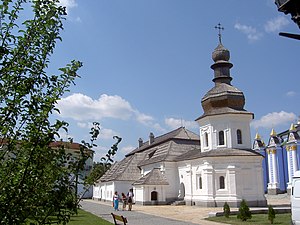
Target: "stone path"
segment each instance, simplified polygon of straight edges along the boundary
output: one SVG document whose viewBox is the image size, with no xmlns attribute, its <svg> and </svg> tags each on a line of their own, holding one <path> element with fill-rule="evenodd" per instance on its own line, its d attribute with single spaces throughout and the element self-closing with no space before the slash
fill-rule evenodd
<svg viewBox="0 0 300 225">
<path fill-rule="evenodd" d="M 205 208 L 194 206 L 173 206 L 169 205 L 157 206 L 151 206 L 133 205 L 133 211 L 119 211 L 116 213 L 126 217 L 129 221 L 128 225 L 150 225 L 148 224 L 157 225 L 194 225 L 198 224 L 205 225 L 216 225 L 221 223 L 210 222 L 204 219 L 208 217 L 209 213 L 213 214 L 218 212 L 222 212 L 224 210 L 221 208 Z M 81 203 L 83 209 L 103 218 L 104 219 L 113 222 L 112 217 L 110 213 L 114 211 L 110 202 L 106 202 L 90 200 L 83 200 Z M 270 203 L 273 207 L 284 208 L 289 208 L 290 200 L 289 196 L 285 194 L 281 195 L 273 196 L 267 196 L 268 205 Z M 236 208 L 231 208 L 231 211 L 235 211 L 239 209 Z M 261 209 L 263 208 L 250 208 L 254 210 Z"/>
</svg>

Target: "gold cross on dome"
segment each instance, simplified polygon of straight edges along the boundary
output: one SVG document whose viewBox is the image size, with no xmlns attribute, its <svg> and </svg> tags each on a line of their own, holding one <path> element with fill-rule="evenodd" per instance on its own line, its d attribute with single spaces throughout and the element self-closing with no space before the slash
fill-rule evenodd
<svg viewBox="0 0 300 225">
<path fill-rule="evenodd" d="M 216 29 L 220 30 L 218 31 L 219 41 L 221 44 L 221 30 L 224 30 L 224 26 L 223 28 L 219 22 L 217 26 L 215 26 L 215 30 Z"/>
</svg>

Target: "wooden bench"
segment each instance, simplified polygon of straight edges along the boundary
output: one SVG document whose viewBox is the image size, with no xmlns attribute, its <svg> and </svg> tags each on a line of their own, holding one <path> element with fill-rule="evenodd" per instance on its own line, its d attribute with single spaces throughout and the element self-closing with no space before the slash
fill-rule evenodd
<svg viewBox="0 0 300 225">
<path fill-rule="evenodd" d="M 121 215 L 117 215 L 113 213 L 111 213 L 112 216 L 114 220 L 114 224 L 117 225 L 118 225 L 117 221 L 119 221 L 123 222 L 123 225 L 126 225 L 128 223 L 126 218 Z"/>
</svg>

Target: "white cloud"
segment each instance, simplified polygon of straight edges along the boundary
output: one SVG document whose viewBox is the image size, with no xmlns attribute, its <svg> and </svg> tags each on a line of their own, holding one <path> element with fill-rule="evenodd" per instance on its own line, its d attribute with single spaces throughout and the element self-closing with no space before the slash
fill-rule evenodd
<svg viewBox="0 0 300 225">
<path fill-rule="evenodd" d="M 236 23 L 234 27 L 236 29 L 240 31 L 246 35 L 249 41 L 256 41 L 260 39 L 263 35 L 262 33 L 256 30 L 257 29 L 250 26 L 244 25 L 243 25 L 239 23 Z"/>
<path fill-rule="evenodd" d="M 175 129 L 181 126 L 183 126 L 187 128 L 188 129 L 194 129 L 198 128 L 198 124 L 194 121 L 188 121 L 180 119 L 170 118 L 166 118 L 165 120 L 165 124 L 172 129 Z"/>
<path fill-rule="evenodd" d="M 132 107 L 130 103 L 121 97 L 116 95 L 112 95 L 102 94 L 99 98 L 95 100 L 88 96 L 84 95 L 80 93 L 75 93 L 58 101 L 57 107 L 60 111 L 59 117 L 67 118 L 71 118 L 79 122 L 76 124 L 82 127 L 86 127 L 89 125 L 84 123 L 88 121 L 96 121 L 100 120 L 104 118 L 110 118 L 124 120 L 134 119 L 138 122 L 146 126 L 151 127 L 157 130 L 161 131 L 165 131 L 155 120 L 152 116 L 142 113 Z"/>
<path fill-rule="evenodd" d="M 137 111 L 136 112 L 137 118 L 136 116 L 137 121 L 139 121 L 141 123 L 146 125 L 152 123 L 154 120 L 155 119 L 151 116 L 141 113 Z"/>
<path fill-rule="evenodd" d="M 99 97 L 99 99 L 94 100 L 88 96 L 84 95 L 80 93 L 76 93 L 69 96 L 58 101 L 57 107 L 60 109 L 60 117 L 71 118 L 77 121 L 83 121 L 98 120 L 104 118 L 113 118 L 125 120 L 129 119 L 134 113 L 134 111 L 131 106 L 130 103 L 120 97 L 115 95 L 111 96 L 104 94 Z"/>
<path fill-rule="evenodd" d="M 296 120 L 297 118 L 297 117 L 294 113 L 290 113 L 283 111 L 279 112 L 275 112 L 269 113 L 266 115 L 257 120 L 254 120 L 251 124 L 252 127 L 256 129 L 261 127 L 262 128 L 273 128 L 280 125 L 286 125 Z"/>
<path fill-rule="evenodd" d="M 269 33 L 274 32 L 276 32 L 280 30 L 285 26 L 289 24 L 289 20 L 285 17 L 283 16 L 279 16 L 276 18 L 272 19 L 268 21 L 267 22 L 265 25 L 265 31 Z"/>
<path fill-rule="evenodd" d="M 101 128 L 100 131 L 99 138 L 102 139 L 108 139 L 106 140 L 112 139 L 113 136 L 119 136 L 121 135 L 117 132 L 113 130 L 104 128 Z"/>
<path fill-rule="evenodd" d="M 59 6 L 60 5 L 66 7 L 67 12 L 69 12 L 70 9 L 78 6 L 78 5 L 75 0 L 60 0 Z"/>
<path fill-rule="evenodd" d="M 286 93 L 286 96 L 290 97 L 294 97 L 297 93 L 294 91 L 290 91 Z"/>
</svg>

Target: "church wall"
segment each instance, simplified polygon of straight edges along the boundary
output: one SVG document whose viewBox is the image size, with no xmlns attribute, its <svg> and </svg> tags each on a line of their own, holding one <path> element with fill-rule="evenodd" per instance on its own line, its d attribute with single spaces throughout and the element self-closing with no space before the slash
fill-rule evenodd
<svg viewBox="0 0 300 225">
<path fill-rule="evenodd" d="M 250 128 L 249 124 L 252 119 L 252 114 L 226 114 L 222 115 L 209 116 L 198 121 L 200 128 L 201 149 L 203 149 L 203 151 L 208 150 L 227 147 L 228 148 L 246 148 L 251 149 L 251 137 Z M 224 145 L 220 145 L 218 142 L 218 134 L 220 131 L 224 131 L 225 140 L 224 141 Z M 240 129 L 242 132 L 242 144 L 237 144 L 237 129 Z M 205 133 L 207 133 L 209 141 L 208 146 L 206 146 Z"/>
<path fill-rule="evenodd" d="M 177 164 L 174 162 L 160 162 L 162 163 L 157 163 L 149 165 L 144 166 L 142 167 L 142 171 L 143 175 L 145 175 L 155 168 L 160 168 L 161 170 L 165 175 L 169 184 L 168 187 L 168 191 L 166 192 L 166 196 L 165 196 L 167 201 L 173 201 L 177 199 L 179 194 L 179 187 L 180 187 L 178 171 Z"/>
<path fill-rule="evenodd" d="M 132 188 L 132 181 L 115 181 L 113 182 L 109 182 L 99 183 L 93 187 L 93 199 L 101 200 L 106 201 L 112 201 L 113 197 L 115 191 L 117 191 L 120 196 L 122 192 L 126 195 L 130 188 Z"/>
<path fill-rule="evenodd" d="M 168 190 L 166 193 L 166 197 L 167 201 L 170 201 L 175 200 L 178 198 L 180 185 L 178 172 L 177 163 L 173 162 L 165 162 L 164 165 L 164 172 L 167 179 L 169 183 Z"/>
<path fill-rule="evenodd" d="M 166 190 L 167 186 L 163 185 L 143 185 L 141 186 L 135 186 L 134 190 L 135 194 L 135 200 L 136 204 L 149 205 L 158 205 L 167 204 L 166 197 Z M 153 192 L 155 192 L 157 197 L 157 199 L 151 199 L 151 196 L 153 196 Z"/>
<path fill-rule="evenodd" d="M 133 181 L 116 181 L 115 184 L 115 192 L 116 190 L 121 197 L 121 193 L 124 193 L 125 195 L 130 191 L 128 190 L 134 187 L 132 185 Z"/>
<path fill-rule="evenodd" d="M 145 202 L 144 191 L 144 187 L 142 186 L 134 186 L 133 192 L 134 194 L 134 199 L 136 204 L 143 204 L 144 200 Z"/>
<path fill-rule="evenodd" d="M 114 182 L 105 182 L 103 183 L 99 183 L 94 186 L 93 191 L 93 199 L 101 200 L 106 201 L 112 201 L 113 196 L 114 192 L 114 188 L 115 188 Z"/>
<path fill-rule="evenodd" d="M 198 159 L 180 163 L 179 170 L 180 182 L 184 182 L 185 188 L 185 200 L 187 205 L 195 205 L 207 207 L 216 207 L 214 206 L 222 207 L 226 201 L 231 207 L 237 207 L 243 198 L 248 202 L 249 206 L 262 206 L 266 204 L 264 195 L 261 163 L 261 159 L 258 157 L 240 157 L 236 156 L 234 157 L 221 157 Z M 224 187 L 221 187 L 220 181 L 220 177 L 224 177 Z M 200 186 L 200 176 L 202 183 Z"/>
</svg>

